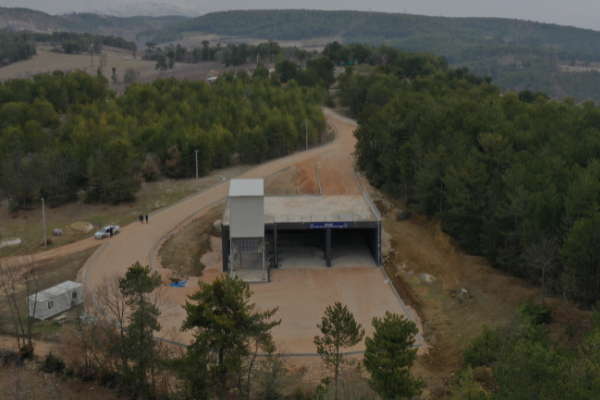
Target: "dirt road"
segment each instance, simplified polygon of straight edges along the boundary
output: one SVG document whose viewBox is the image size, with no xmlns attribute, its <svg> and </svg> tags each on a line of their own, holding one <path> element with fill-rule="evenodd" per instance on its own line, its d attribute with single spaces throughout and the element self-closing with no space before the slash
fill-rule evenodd
<svg viewBox="0 0 600 400">
<path fill-rule="evenodd" d="M 337 297 L 352 298 L 356 306 L 357 319 L 367 328 L 373 316 L 383 316 L 386 310 L 402 314 L 402 308 L 389 287 L 389 291 L 373 288 L 373 292 L 364 290 L 365 280 L 374 284 L 385 286 L 383 274 L 376 268 L 357 265 L 353 267 L 366 269 L 359 273 L 339 272 L 338 290 L 329 290 L 325 287 L 318 289 L 319 293 L 313 298 L 321 300 L 302 304 L 302 299 L 312 292 L 307 290 L 288 293 L 290 298 L 281 305 L 278 317 L 285 321 L 274 332 L 275 339 L 285 341 L 286 353 L 311 353 L 315 351 L 312 339 L 318 332 L 316 327 L 326 306 L 342 299 Z M 145 265 L 151 264 L 151 254 L 156 254 L 157 245 L 170 231 L 183 227 L 188 216 L 199 217 L 225 200 L 229 189 L 229 182 L 224 182 L 150 216 L 149 224 L 134 223 L 121 229 L 121 233 L 108 241 L 92 257 L 84 267 L 83 279 L 91 290 L 102 282 L 105 277 L 125 272 L 128 267 L 138 261 Z M 353 121 L 340 116 L 329 110 L 325 110 L 326 117 L 338 129 L 338 137 L 334 142 L 308 151 L 299 153 L 261 165 L 241 175 L 240 178 L 262 178 L 290 166 L 295 166 L 301 171 L 297 182 L 316 183 L 315 163 L 317 164 L 324 195 L 361 195 L 351 170 L 352 156 L 355 140 L 352 133 L 356 126 Z M 180 305 L 185 304 L 186 296 L 196 291 L 198 278 L 190 277 L 185 288 L 168 288 L 166 298 L 169 305 L 161 322 L 167 333 L 177 329 L 185 316 Z M 252 299 L 262 308 L 280 306 L 277 300 L 271 302 L 266 286 L 255 285 L 251 288 L 257 293 Z M 313 271 L 311 278 L 314 282 L 327 282 L 334 278 L 319 275 L 332 273 L 323 269 L 323 271 Z M 205 270 L 202 280 L 210 282 L 221 274 L 219 270 Z M 162 269 L 159 260 L 154 257 L 154 267 L 164 275 L 170 274 L 170 270 Z M 191 340 L 191 333 L 182 333 L 179 339 L 185 342 Z M 298 323 L 306 327 L 301 333 L 297 328 Z M 362 350 L 362 346 L 353 350 Z"/>
</svg>

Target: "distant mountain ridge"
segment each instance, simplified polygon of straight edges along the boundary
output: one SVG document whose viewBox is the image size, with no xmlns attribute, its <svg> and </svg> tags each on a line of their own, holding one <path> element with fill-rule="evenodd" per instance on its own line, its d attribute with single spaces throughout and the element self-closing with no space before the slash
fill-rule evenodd
<svg viewBox="0 0 600 400">
<path fill-rule="evenodd" d="M 510 43 L 540 46 L 600 54 L 600 32 L 586 29 L 520 20 L 496 18 L 461 18 L 435 17 L 407 14 L 353 11 L 282 10 L 249 10 L 216 12 L 196 18 L 189 19 L 173 25 L 156 36 L 157 40 L 169 41 L 168 36 L 190 31 L 194 31 L 224 35 L 280 40 L 303 40 L 318 37 L 342 36 L 345 43 L 356 42 L 376 45 L 387 44 L 394 45 L 393 41 L 401 41 L 404 48 L 410 50 L 439 52 L 431 42 L 438 42 L 445 36 L 447 44 L 456 44 L 447 42 L 489 43 Z M 418 48 L 413 44 L 418 39 Z"/>
<path fill-rule="evenodd" d="M 52 15 L 42 12 L 24 8 L 10 8 L 0 7 L 0 29 L 5 29 L 17 31 L 22 30 L 28 30 L 34 32 L 52 33 L 58 31 L 63 31 L 81 33 L 91 33 L 118 36 L 128 40 L 135 40 L 138 33 L 145 30 L 153 30 L 158 31 L 176 22 L 184 21 L 186 17 L 174 15 L 153 17 L 148 16 L 121 17 L 91 13 L 74 13 L 62 15 Z"/>
<path fill-rule="evenodd" d="M 206 14 L 211 11 L 202 8 L 179 5 L 174 5 L 147 1 L 136 4 L 126 4 L 104 10 L 92 9 L 88 9 L 83 12 L 88 13 L 94 13 L 100 15 L 109 15 L 119 17 L 129 17 L 146 16 L 153 17 L 176 16 L 180 16 L 190 18 L 197 17 Z"/>
</svg>

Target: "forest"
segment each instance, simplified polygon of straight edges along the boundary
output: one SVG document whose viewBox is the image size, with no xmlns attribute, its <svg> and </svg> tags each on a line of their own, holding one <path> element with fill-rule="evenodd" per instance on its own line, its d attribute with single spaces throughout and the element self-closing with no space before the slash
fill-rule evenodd
<svg viewBox="0 0 600 400">
<path fill-rule="evenodd" d="M 288 154 L 305 143 L 304 131 L 308 120 L 309 144 L 319 142 L 325 123 L 320 106 L 329 96 L 323 88 L 300 87 L 293 82 L 282 88 L 279 82 L 268 80 L 268 70 L 262 67 L 253 79 L 244 70 L 223 74 L 213 87 L 202 81 L 178 81 L 173 78 L 155 80 L 152 84 L 133 84 L 119 97 L 109 90 L 107 78 L 102 75 L 92 76 L 80 71 L 37 75 L 32 80 L 14 79 L 0 83 L 0 186 L 16 210 L 43 196 L 52 206 L 73 200 L 80 189 L 86 190 L 86 201 L 113 203 L 131 201 L 143 180 L 154 180 L 161 174 L 174 178 L 195 176 L 195 150 L 198 150 L 200 174 L 228 165 L 235 154 L 241 162 L 252 164 Z"/>
<path fill-rule="evenodd" d="M 120 37 L 108 36 L 96 34 L 84 33 L 62 32 L 54 32 L 50 34 L 42 33 L 35 33 L 26 31 L 22 31 L 18 33 L 26 40 L 37 42 L 46 42 L 61 46 L 65 53 L 71 54 L 91 51 L 95 53 L 100 53 L 104 45 L 133 51 L 137 50 L 137 46 L 134 42 L 126 40 Z"/>
<path fill-rule="evenodd" d="M 47 33 L 38 33 L 27 31 L 14 32 L 6 30 L 0 30 L 0 67 L 15 62 L 25 60 L 36 54 L 36 49 L 35 44 L 42 42 L 50 43 L 61 48 L 66 54 L 75 54 L 84 52 L 101 53 L 103 45 L 129 50 L 134 52 L 138 49 L 135 43 L 119 37 L 92 34 L 88 33 L 59 32 Z"/>
<path fill-rule="evenodd" d="M 196 63 L 204 61 L 213 61 L 218 60 L 223 62 L 226 67 L 261 62 L 268 62 L 277 61 L 277 57 L 281 54 L 286 57 L 300 59 L 304 60 L 317 54 L 294 48 L 282 48 L 279 43 L 272 40 L 254 45 L 249 45 L 245 43 L 237 44 L 229 44 L 223 45 L 220 43 L 211 46 L 209 40 L 204 40 L 201 47 L 197 47 L 190 49 L 179 44 L 175 45 L 171 44 L 161 47 L 154 42 L 147 42 L 144 55 L 144 59 L 153 60 L 157 60 L 161 54 L 169 58 L 174 62 Z"/>
<path fill-rule="evenodd" d="M 550 100 L 546 93 L 529 91 L 501 93 L 489 78 L 480 78 L 465 69 L 447 69 L 431 63 L 430 73 L 413 76 L 409 82 L 398 68 L 380 66 L 369 76 L 354 73 L 350 66 L 340 78 L 341 100 L 359 120 L 360 128 L 355 131 L 357 163 L 374 185 L 395 196 L 402 198 L 410 210 L 439 218 L 444 231 L 448 233 L 470 254 L 486 256 L 495 267 L 512 275 L 525 278 L 542 285 L 545 291 L 569 296 L 588 308 L 600 299 L 600 256 L 596 249 L 600 239 L 598 204 L 600 200 L 600 109 L 590 102 L 579 104 L 570 97 L 560 102 Z"/>
<path fill-rule="evenodd" d="M 22 35 L 4 30 L 0 30 L 0 67 L 19 61 L 28 59 L 32 56 L 36 54 L 36 48 L 34 43 L 33 43 Z"/>
<path fill-rule="evenodd" d="M 489 327 L 484 324 L 480 332 L 469 344 L 464 351 L 463 367 L 452 385 L 452 395 L 450 399 L 466 399 L 479 400 L 494 399 L 505 400 L 543 398 L 548 400 L 595 399 L 600 391 L 600 371 L 598 367 L 600 354 L 600 309 L 596 308 L 593 313 L 593 327 L 585 333 L 577 332 L 568 323 L 566 334 L 559 339 L 549 333 L 545 326 L 551 318 L 551 312 L 530 301 L 525 301 L 517 306 L 516 315 L 508 325 L 499 327 Z M 575 339 L 578 333 L 580 337 Z"/>
</svg>

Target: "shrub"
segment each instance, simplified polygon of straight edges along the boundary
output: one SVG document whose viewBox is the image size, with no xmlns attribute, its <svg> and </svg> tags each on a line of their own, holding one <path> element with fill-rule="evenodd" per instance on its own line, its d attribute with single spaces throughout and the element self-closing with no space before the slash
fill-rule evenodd
<svg viewBox="0 0 600 400">
<path fill-rule="evenodd" d="M 157 156 L 153 154 L 146 154 L 145 160 L 142 166 L 142 174 L 146 182 L 155 181 L 160 175 L 161 171 L 160 162 Z"/>
<path fill-rule="evenodd" d="M 499 331 L 488 328 L 486 324 L 483 324 L 482 328 L 482 332 L 477 335 L 464 351 L 464 358 L 465 364 L 469 364 L 474 367 L 481 366 L 486 366 L 497 360 L 496 354 L 501 346 L 501 339 Z"/>
<path fill-rule="evenodd" d="M 527 299 L 527 300 L 520 303 L 516 308 L 517 312 L 523 316 L 529 319 L 530 322 L 535 325 L 541 325 L 549 323 L 552 321 L 552 316 L 553 312 L 550 308 L 534 303 L 531 299 Z"/>
<path fill-rule="evenodd" d="M 41 368 L 42 371 L 48 373 L 55 373 L 59 375 L 65 371 L 65 363 L 59 358 L 55 356 L 50 352 L 46 357 L 44 362 Z"/>
<path fill-rule="evenodd" d="M 398 210 L 396 216 L 396 221 L 398 222 L 408 220 L 412 215 L 413 214 L 409 211 L 402 210 Z"/>
</svg>

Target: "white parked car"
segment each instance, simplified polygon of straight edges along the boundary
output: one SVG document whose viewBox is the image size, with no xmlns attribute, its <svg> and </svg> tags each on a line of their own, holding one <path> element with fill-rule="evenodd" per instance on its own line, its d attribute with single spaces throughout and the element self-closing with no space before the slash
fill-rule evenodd
<svg viewBox="0 0 600 400">
<path fill-rule="evenodd" d="M 117 225 L 108 225 L 110 226 L 106 226 L 97 232 L 94 235 L 96 239 L 101 239 L 105 237 L 106 236 L 110 236 L 110 230 L 112 227 L 113 233 L 113 235 L 119 233 L 121 228 Z"/>
</svg>

